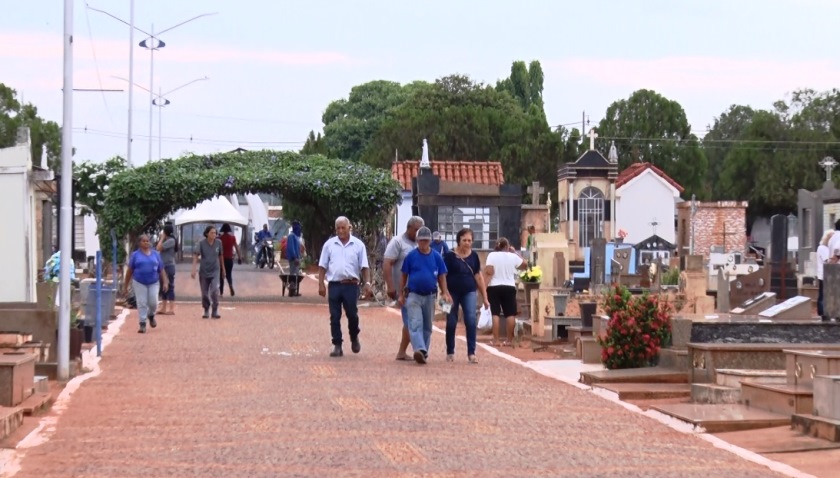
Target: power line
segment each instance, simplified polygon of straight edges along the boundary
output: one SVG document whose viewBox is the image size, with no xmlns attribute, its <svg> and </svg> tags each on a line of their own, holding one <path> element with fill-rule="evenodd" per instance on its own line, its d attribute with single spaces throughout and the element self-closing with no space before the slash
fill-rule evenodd
<svg viewBox="0 0 840 478">
<path fill-rule="evenodd" d="M 814 141 L 792 140 L 763 140 L 741 139 L 704 139 L 688 138 L 684 139 L 658 138 L 617 137 L 606 137 L 598 136 L 598 139 L 613 140 L 622 140 L 652 142 L 673 142 L 677 143 L 684 142 L 691 142 L 695 141 L 699 143 L 718 143 L 769 144 L 786 144 L 809 145 L 840 145 L 840 141 Z"/>
<path fill-rule="evenodd" d="M 304 145 L 306 141 L 255 141 L 243 140 L 197 138 L 193 136 L 185 137 L 163 136 L 160 140 L 173 143 L 217 144 L 220 145 L 242 144 L 257 145 Z M 84 127 L 77 127 L 72 130 L 96 136 L 119 138 L 123 139 L 126 138 L 126 133 L 100 130 Z M 151 139 L 153 136 L 137 134 L 133 137 L 143 139 Z"/>
</svg>

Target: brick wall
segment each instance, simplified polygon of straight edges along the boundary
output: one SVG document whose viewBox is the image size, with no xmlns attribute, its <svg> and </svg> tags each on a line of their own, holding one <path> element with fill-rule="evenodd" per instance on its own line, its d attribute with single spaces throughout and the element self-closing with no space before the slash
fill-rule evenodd
<svg viewBox="0 0 840 478">
<path fill-rule="evenodd" d="M 712 246 L 724 246 L 726 252 L 735 251 L 745 251 L 747 242 L 746 227 L 746 210 L 748 205 L 747 201 L 720 201 L 716 202 L 698 202 L 694 222 L 694 246 L 695 254 L 708 257 Z M 691 235 L 691 204 L 689 200 L 677 205 L 678 224 L 677 229 L 677 242 L 679 253 L 683 255 L 688 253 Z"/>
</svg>

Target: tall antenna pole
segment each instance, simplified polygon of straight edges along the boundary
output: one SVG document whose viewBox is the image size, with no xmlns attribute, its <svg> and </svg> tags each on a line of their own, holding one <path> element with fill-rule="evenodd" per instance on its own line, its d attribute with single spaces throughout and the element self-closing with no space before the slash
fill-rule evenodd
<svg viewBox="0 0 840 478">
<path fill-rule="evenodd" d="M 152 108 L 154 99 L 153 88 L 154 62 L 154 54 L 157 44 L 157 40 L 154 36 L 154 26 L 152 23 L 150 40 L 151 57 L 149 91 L 149 138 L 148 157 L 148 161 L 152 162 L 153 138 L 153 108 Z"/>
</svg>

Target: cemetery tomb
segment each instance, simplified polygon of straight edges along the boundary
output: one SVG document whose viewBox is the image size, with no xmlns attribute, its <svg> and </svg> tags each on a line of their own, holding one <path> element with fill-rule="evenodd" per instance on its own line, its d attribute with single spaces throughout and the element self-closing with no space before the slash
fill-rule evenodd
<svg viewBox="0 0 840 478">
<path fill-rule="evenodd" d="M 775 320 L 813 320 L 811 308 L 811 299 L 803 296 L 795 296 L 781 303 L 767 309 L 758 314 L 760 317 L 769 318 Z"/>
</svg>

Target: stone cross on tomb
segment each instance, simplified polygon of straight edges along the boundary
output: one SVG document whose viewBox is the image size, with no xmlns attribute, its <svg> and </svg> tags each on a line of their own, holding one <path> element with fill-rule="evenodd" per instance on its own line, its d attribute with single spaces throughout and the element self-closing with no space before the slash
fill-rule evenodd
<svg viewBox="0 0 840 478">
<path fill-rule="evenodd" d="M 820 161 L 818 164 L 826 170 L 826 181 L 832 181 L 831 177 L 832 171 L 839 163 L 831 157 L 827 156 Z"/>
<path fill-rule="evenodd" d="M 647 223 L 652 227 L 653 233 L 653 235 L 656 235 L 656 229 L 659 224 L 656 218 L 654 217 L 650 223 Z"/>
<path fill-rule="evenodd" d="M 537 205 L 540 204 L 540 197 L 544 192 L 544 188 L 540 186 L 540 182 L 536 181 L 532 183 L 532 186 L 527 187 L 527 192 L 531 194 L 531 200 L 533 205 Z"/>
<path fill-rule="evenodd" d="M 590 141 L 590 150 L 595 150 L 595 140 L 598 136 L 598 135 L 595 130 L 595 128 L 592 128 L 587 136 L 589 137 Z"/>
</svg>

